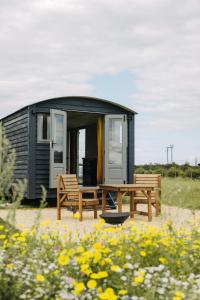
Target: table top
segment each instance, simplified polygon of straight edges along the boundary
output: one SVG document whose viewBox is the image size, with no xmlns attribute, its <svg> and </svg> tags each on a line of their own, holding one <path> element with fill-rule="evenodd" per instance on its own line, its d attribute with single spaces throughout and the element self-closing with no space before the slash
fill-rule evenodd
<svg viewBox="0 0 200 300">
<path fill-rule="evenodd" d="M 79 185 L 80 190 L 87 190 L 85 191 L 90 190 L 94 190 L 92 191 L 96 190 L 99 190 L 99 186 L 85 186 Z"/>
<path fill-rule="evenodd" d="M 153 184 L 101 184 L 100 183 L 99 188 L 103 190 L 121 191 L 128 191 L 143 190 L 150 191 L 155 189 L 153 188 L 157 187 Z"/>
</svg>

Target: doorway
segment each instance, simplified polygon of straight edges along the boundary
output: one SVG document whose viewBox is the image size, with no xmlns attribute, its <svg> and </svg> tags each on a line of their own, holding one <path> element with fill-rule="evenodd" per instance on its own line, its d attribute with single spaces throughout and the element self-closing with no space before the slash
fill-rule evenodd
<svg viewBox="0 0 200 300">
<path fill-rule="evenodd" d="M 117 114 L 113 115 L 104 115 L 100 114 L 83 112 L 51 110 L 50 150 L 50 188 L 56 188 L 56 174 L 67 173 L 76 174 L 80 184 L 87 185 L 96 185 L 100 183 L 127 183 L 127 122 L 126 115 L 121 115 Z"/>
</svg>

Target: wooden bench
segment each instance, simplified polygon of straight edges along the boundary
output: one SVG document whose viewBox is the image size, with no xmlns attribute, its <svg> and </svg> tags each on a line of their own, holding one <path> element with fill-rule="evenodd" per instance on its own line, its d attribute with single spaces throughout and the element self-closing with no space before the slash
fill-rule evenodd
<svg viewBox="0 0 200 300">
<path fill-rule="evenodd" d="M 150 185 L 154 187 L 154 191 L 152 191 L 151 196 L 151 203 L 154 208 L 155 208 L 156 212 L 156 216 L 158 216 L 161 212 L 161 201 L 160 203 L 161 195 L 161 175 L 159 174 L 134 174 L 133 177 L 133 183 L 136 184 L 143 184 Z M 138 191 L 136 191 L 134 195 L 134 211 L 144 214 L 147 214 L 143 212 L 137 210 L 137 204 L 147 204 L 147 199 L 142 192 Z"/>
<path fill-rule="evenodd" d="M 72 209 L 73 213 L 77 210 L 79 211 L 80 217 L 80 221 L 82 221 L 83 217 L 83 210 L 86 206 L 91 207 L 93 208 L 94 212 L 94 218 L 97 218 L 97 210 L 99 202 L 97 198 L 97 188 L 93 187 L 89 188 L 88 187 L 84 188 L 85 187 L 81 188 L 78 184 L 77 179 L 75 174 L 62 174 L 57 176 L 57 219 L 60 220 L 61 218 L 61 207 L 66 206 L 64 207 L 69 207 Z M 83 198 L 83 193 L 93 194 L 93 197 L 89 199 L 85 198 Z"/>
</svg>

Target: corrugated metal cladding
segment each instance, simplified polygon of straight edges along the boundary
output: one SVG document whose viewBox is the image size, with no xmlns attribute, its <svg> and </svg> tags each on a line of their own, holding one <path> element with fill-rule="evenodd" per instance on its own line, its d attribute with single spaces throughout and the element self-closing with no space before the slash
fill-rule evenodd
<svg viewBox="0 0 200 300">
<path fill-rule="evenodd" d="M 29 199 L 35 199 L 41 197 L 41 185 L 44 185 L 48 193 L 48 198 L 55 199 L 56 195 L 56 191 L 52 189 L 49 189 L 49 165 L 50 147 L 48 143 L 37 143 L 37 113 L 42 112 L 50 113 L 50 109 L 55 109 L 69 111 L 95 113 L 104 115 L 109 114 L 126 114 L 128 117 L 128 167 L 128 179 L 130 183 L 132 181 L 132 177 L 134 165 L 134 116 L 135 112 L 127 108 L 105 100 L 87 97 L 63 97 L 61 98 L 55 98 L 36 103 L 26 107 L 2 119 L 3 123 L 5 127 L 7 136 L 16 152 L 16 169 L 14 175 L 14 179 L 28 178 L 28 188 L 26 197 Z"/>
</svg>

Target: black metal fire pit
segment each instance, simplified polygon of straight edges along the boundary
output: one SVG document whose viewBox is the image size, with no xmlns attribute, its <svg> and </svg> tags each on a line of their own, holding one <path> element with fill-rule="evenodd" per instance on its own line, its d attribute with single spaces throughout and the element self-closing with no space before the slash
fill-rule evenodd
<svg viewBox="0 0 200 300">
<path fill-rule="evenodd" d="M 101 214 L 100 213 L 100 217 L 104 219 L 106 223 L 114 225 L 124 224 L 122 223 L 131 215 L 127 212 L 118 213 L 106 212 Z"/>
</svg>

